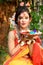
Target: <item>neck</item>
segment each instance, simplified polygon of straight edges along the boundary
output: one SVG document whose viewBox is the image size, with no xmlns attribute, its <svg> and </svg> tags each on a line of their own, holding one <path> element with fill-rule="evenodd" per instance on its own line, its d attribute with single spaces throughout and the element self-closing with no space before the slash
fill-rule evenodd
<svg viewBox="0 0 43 65">
<path fill-rule="evenodd" d="M 20 28 L 19 31 L 22 32 L 28 32 L 26 31 L 30 32 L 29 28 L 24 28 L 26 29 Z"/>
<path fill-rule="evenodd" d="M 27 30 L 29 28 L 20 28 L 20 30 Z"/>
</svg>

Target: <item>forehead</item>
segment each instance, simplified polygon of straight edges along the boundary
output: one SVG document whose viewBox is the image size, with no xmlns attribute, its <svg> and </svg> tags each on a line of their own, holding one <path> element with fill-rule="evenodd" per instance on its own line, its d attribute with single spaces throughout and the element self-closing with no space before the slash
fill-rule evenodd
<svg viewBox="0 0 43 65">
<path fill-rule="evenodd" d="M 30 15 L 26 12 L 22 12 L 19 16 L 28 16 Z"/>
</svg>

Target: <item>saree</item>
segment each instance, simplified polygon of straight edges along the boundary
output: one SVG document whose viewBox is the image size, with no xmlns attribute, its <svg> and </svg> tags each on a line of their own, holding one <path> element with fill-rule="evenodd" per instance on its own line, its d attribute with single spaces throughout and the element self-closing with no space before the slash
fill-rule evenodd
<svg viewBox="0 0 43 65">
<path fill-rule="evenodd" d="M 26 45 L 22 47 L 21 48 L 18 52 L 16 52 L 14 56 L 10 57 L 4 64 L 5 65 L 33 65 L 31 59 L 28 58 L 30 57 L 23 57 L 30 52 L 29 51 L 29 50 L 27 45 Z"/>
<path fill-rule="evenodd" d="M 31 62 L 31 58 L 27 57 L 26 57 L 29 52 L 29 48 L 28 45 L 25 44 L 25 45 L 20 48 L 13 56 L 8 58 L 4 63 L 3 65 L 33 65 L 32 60 Z M 18 43 L 18 39 L 17 38 L 13 41 L 15 41 L 15 47 Z M 16 34 L 16 31 L 14 29 L 14 34 Z"/>
<path fill-rule="evenodd" d="M 6 60 L 3 65 L 43 65 L 43 52 L 42 54 L 43 51 L 43 50 L 41 50 L 39 46 L 38 47 L 38 43 L 41 43 L 40 39 L 37 38 L 36 41 L 33 46 L 32 56 L 30 57 L 26 57 L 27 54 L 29 54 L 29 49 L 28 45 L 25 45 L 20 48 L 14 55 Z M 18 39 L 15 39 L 15 45 L 19 44 L 18 43 Z M 14 31 L 14 35 L 16 32 L 17 31 Z M 42 58 L 41 56 L 42 55 Z M 32 59 L 31 60 L 31 58 L 32 58 Z"/>
</svg>

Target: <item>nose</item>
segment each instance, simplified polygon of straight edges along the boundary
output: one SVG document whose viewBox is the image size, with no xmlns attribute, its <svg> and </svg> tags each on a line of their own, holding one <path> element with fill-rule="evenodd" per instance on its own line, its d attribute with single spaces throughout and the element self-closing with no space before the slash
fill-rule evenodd
<svg viewBox="0 0 43 65">
<path fill-rule="evenodd" d="M 25 22 L 25 18 L 24 17 L 22 21 Z"/>
</svg>

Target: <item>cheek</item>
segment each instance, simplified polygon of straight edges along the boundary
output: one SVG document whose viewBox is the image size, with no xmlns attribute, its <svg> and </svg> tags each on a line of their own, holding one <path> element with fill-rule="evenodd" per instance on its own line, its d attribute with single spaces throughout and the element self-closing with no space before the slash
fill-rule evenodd
<svg viewBox="0 0 43 65">
<path fill-rule="evenodd" d="M 24 19 L 27 21 L 31 20 L 28 18 L 29 19 Z"/>
<path fill-rule="evenodd" d="M 20 25 L 20 22 L 18 22 L 18 25 Z"/>
<path fill-rule="evenodd" d="M 18 25 L 20 25 L 20 23 L 19 18 L 17 22 L 18 22 Z"/>
<path fill-rule="evenodd" d="M 18 24 L 20 27 L 22 23 L 19 21 L 18 20 Z"/>
<path fill-rule="evenodd" d="M 18 25 L 21 25 L 22 24 L 22 20 L 18 20 Z"/>
<path fill-rule="evenodd" d="M 27 26 L 30 25 L 30 21 L 27 21 Z"/>
<path fill-rule="evenodd" d="M 29 18 L 27 21 L 26 19 L 27 24 L 31 23 L 30 22 Z"/>
</svg>

